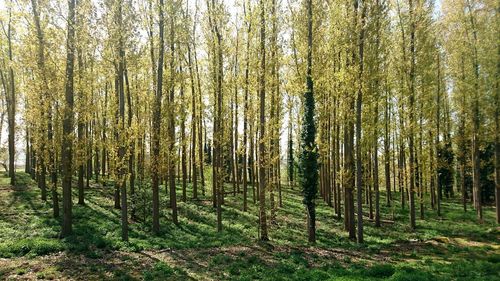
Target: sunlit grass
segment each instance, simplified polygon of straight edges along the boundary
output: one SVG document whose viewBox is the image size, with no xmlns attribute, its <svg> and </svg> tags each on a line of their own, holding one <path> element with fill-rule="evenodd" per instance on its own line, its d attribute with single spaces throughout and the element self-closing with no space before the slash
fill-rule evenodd
<svg viewBox="0 0 500 281">
<path fill-rule="evenodd" d="M 52 217 L 50 191 L 47 202 L 41 202 L 39 189 L 30 182 L 29 176 L 20 172 L 17 176 L 31 186 L 12 188 L 3 184 L 0 193 L 0 257 L 9 258 L 24 256 L 32 258 L 62 251 L 69 254 L 82 255 L 90 259 L 99 259 L 114 251 L 135 252 L 151 252 L 168 249 L 193 251 L 191 264 L 187 262 L 184 269 L 161 261 L 137 274 L 148 280 L 163 280 L 157 276 L 171 276 L 168 280 L 185 279 L 187 271 L 197 271 L 198 266 L 194 261 L 206 262 L 208 271 L 204 273 L 215 279 L 246 280 L 260 279 L 266 280 L 377 280 L 389 278 L 393 280 L 454 280 L 459 279 L 482 280 L 493 280 L 500 277 L 499 228 L 495 225 L 493 208 L 485 207 L 483 224 L 477 224 L 474 211 L 463 213 L 461 204 L 456 200 L 446 200 L 442 207 L 443 216 L 439 218 L 426 201 L 425 220 L 417 220 L 417 230 L 413 233 L 409 227 L 408 209 L 402 209 L 398 200 L 393 201 L 393 207 L 387 208 L 383 192 L 381 202 L 382 219 L 395 221 L 377 229 L 372 222 L 365 221 L 365 245 L 359 245 L 348 239 L 341 220 L 337 220 L 332 209 L 318 199 L 317 216 L 317 243 L 312 248 L 307 241 L 305 212 L 300 193 L 283 186 L 283 207 L 277 209 L 276 223 L 269 225 L 270 244 L 258 244 L 258 203 L 254 204 L 249 190 L 248 212 L 242 212 L 242 193 L 227 195 L 223 209 L 223 232 L 217 233 L 216 228 L 216 216 L 210 197 L 211 191 L 208 179 L 206 196 L 199 196 L 199 200 L 192 200 L 191 186 L 188 185 L 188 202 L 180 202 L 181 186 L 178 187 L 179 224 L 175 225 L 171 222 L 168 196 L 161 186 L 161 227 L 159 237 L 151 233 L 151 207 L 148 203 L 151 197 L 149 185 L 136 186 L 136 220 L 130 220 L 130 242 L 121 242 L 120 227 L 120 211 L 113 208 L 113 185 L 102 186 L 93 183 L 85 192 L 86 206 L 74 205 L 74 235 L 59 239 L 60 221 Z M 114 278 L 121 279 L 130 277 L 126 271 L 113 269 Z M 58 275 L 51 271 L 39 273 L 41 277 Z M 229 254 L 223 249 L 243 249 Z M 92 270 L 107 270 L 96 264 Z M 220 248 L 220 252 L 214 255 L 211 249 Z M 232 185 L 226 185 L 226 191 L 232 190 Z M 5 182 L 6 175 L 2 174 L 1 181 Z M 76 204 L 76 188 L 74 198 Z"/>
</svg>

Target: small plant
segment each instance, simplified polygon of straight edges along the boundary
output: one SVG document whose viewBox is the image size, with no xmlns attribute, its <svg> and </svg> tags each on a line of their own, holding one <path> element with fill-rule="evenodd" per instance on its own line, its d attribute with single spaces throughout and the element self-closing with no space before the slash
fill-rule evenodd
<svg viewBox="0 0 500 281">
<path fill-rule="evenodd" d="M 170 277 L 174 275 L 174 269 L 173 269 L 168 265 L 162 262 L 158 262 L 152 267 L 154 268 L 144 271 L 143 274 L 144 280 L 170 280 Z"/>
<path fill-rule="evenodd" d="M 392 276 L 395 272 L 395 270 L 392 265 L 388 264 L 378 264 L 371 267 L 366 270 L 366 275 L 371 277 L 382 278 L 386 278 Z"/>
</svg>

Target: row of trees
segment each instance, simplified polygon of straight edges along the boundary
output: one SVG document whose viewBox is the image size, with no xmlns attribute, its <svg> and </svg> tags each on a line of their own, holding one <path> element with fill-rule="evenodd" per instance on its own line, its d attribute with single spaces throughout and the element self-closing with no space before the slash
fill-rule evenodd
<svg viewBox="0 0 500 281">
<path fill-rule="evenodd" d="M 315 209 L 317 197 L 330 206 L 335 217 L 342 220 L 350 238 L 363 242 L 363 220 L 373 220 L 376 226 L 381 226 L 381 186 L 389 207 L 397 194 L 402 208 L 409 207 L 411 229 L 417 228 L 417 213 L 424 220 L 427 207 L 441 215 L 441 201 L 460 192 L 465 212 L 471 199 L 479 221 L 483 219 L 482 204 L 492 199 L 490 178 L 494 178 L 498 221 L 500 177 L 499 75 L 500 71 L 499 4 L 492 0 L 448 0 L 437 7 L 433 1 L 417 0 L 336 1 L 242 0 L 231 4 L 218 0 L 150 0 L 54 1 L 27 0 L 18 2 L 8 1 L 2 12 L 2 102 L 8 114 L 10 173 L 14 185 L 16 90 L 22 98 L 26 148 L 26 169 L 37 181 L 44 201 L 50 187 L 54 217 L 59 217 L 59 183 L 62 187 L 62 235 L 72 233 L 72 184 L 75 175 L 79 204 L 85 204 L 85 191 L 93 180 L 114 184 L 114 207 L 121 209 L 122 239 L 128 240 L 129 219 L 151 222 L 153 233 L 160 234 L 160 210 L 169 207 L 173 224 L 178 224 L 177 185 L 182 187 L 181 201 L 209 196 L 217 216 L 217 230 L 222 232 L 222 206 L 226 197 L 242 193 L 241 210 L 248 211 L 248 203 L 259 203 L 260 240 L 268 240 L 268 224 L 274 225 L 277 213 L 283 206 L 282 186 L 301 186 L 306 209 L 309 241 L 315 242 Z M 163 184 L 169 196 L 169 206 L 160 206 L 160 188 Z M 494 146 L 494 173 L 484 168 L 493 158 L 485 152 Z M 287 176 L 281 175 L 286 165 Z M 187 198 L 189 188 L 193 198 Z"/>
</svg>

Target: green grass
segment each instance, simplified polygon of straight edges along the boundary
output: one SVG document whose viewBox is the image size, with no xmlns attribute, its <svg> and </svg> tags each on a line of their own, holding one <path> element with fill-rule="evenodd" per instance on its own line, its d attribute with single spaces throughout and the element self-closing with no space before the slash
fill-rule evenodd
<svg viewBox="0 0 500 281">
<path fill-rule="evenodd" d="M 382 218 L 396 222 L 377 228 L 371 222 L 365 221 L 365 245 L 358 245 L 348 239 L 341 220 L 335 219 L 332 209 L 318 199 L 317 218 L 317 242 L 315 246 L 308 244 L 305 229 L 305 213 L 299 192 L 284 185 L 283 206 L 277 210 L 276 223 L 269 226 L 271 242 L 264 244 L 258 242 L 258 205 L 253 203 L 250 187 L 248 212 L 242 212 L 242 195 L 227 195 L 223 209 L 223 232 L 216 232 L 216 216 L 209 197 L 211 190 L 209 185 L 206 194 L 195 201 L 191 199 L 191 185 L 188 186 L 188 202 L 181 202 L 181 190 L 178 186 L 179 225 L 171 223 L 168 197 L 162 185 L 161 189 L 161 227 L 159 237 L 151 234 L 150 204 L 137 203 L 137 220 L 130 223 L 130 242 L 122 242 L 120 238 L 120 210 L 113 209 L 113 185 L 93 185 L 85 191 L 86 206 L 74 205 L 74 235 L 59 239 L 60 220 L 52 217 L 50 191 L 47 202 L 41 202 L 40 192 L 27 175 L 19 171 L 17 178 L 22 184 L 15 188 L 7 187 L 8 179 L 4 172 L 0 178 L 0 258 L 7 258 L 5 264 L 0 263 L 0 279 L 10 276 L 29 276 L 40 279 L 74 278 L 84 272 L 89 279 L 143 280 L 175 280 L 198 279 L 233 280 L 500 280 L 500 232 L 494 220 L 494 213 L 492 207 L 485 207 L 483 224 L 476 223 L 475 211 L 464 213 L 458 200 L 452 199 L 443 201 L 441 219 L 426 203 L 425 220 L 417 220 L 417 230 L 413 233 L 408 226 L 408 210 L 401 208 L 397 199 L 390 208 L 386 206 L 383 192 L 381 202 Z M 150 187 L 138 185 L 137 202 L 150 202 Z M 25 261 L 29 266 L 16 271 L 16 264 Z M 226 185 L 226 191 L 232 191 L 232 185 Z"/>
</svg>

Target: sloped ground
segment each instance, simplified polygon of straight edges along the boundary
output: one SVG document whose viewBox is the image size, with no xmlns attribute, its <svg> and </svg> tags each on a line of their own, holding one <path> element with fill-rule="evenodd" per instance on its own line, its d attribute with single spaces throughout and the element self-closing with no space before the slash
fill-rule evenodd
<svg viewBox="0 0 500 281">
<path fill-rule="evenodd" d="M 22 186 L 14 188 L 7 186 L 7 178 L 0 178 L 0 279 L 25 280 L 44 279 L 67 280 L 301 280 L 383 280 L 500 280 L 500 229 L 495 225 L 493 209 L 486 207 L 484 224 L 476 224 L 474 212 L 463 213 L 459 202 L 451 200 L 443 204 L 444 217 L 438 218 L 428 206 L 425 220 L 419 220 L 417 232 L 411 232 L 407 225 L 408 210 L 402 210 L 398 201 L 389 209 L 382 203 L 383 219 L 396 221 L 376 228 L 368 221 L 365 227 L 365 245 L 360 246 L 346 239 L 347 235 L 342 229 L 343 222 L 335 219 L 331 208 L 322 203 L 318 203 L 318 243 L 314 246 L 308 245 L 305 230 L 305 215 L 299 192 L 284 187 L 282 208 L 277 211 L 276 223 L 270 226 L 271 243 L 257 243 L 257 205 L 252 202 L 251 188 L 249 194 L 249 212 L 241 212 L 242 202 L 241 194 L 227 196 L 223 210 L 224 228 L 222 233 L 216 233 L 215 214 L 209 197 L 179 203 L 180 224 L 176 226 L 171 223 L 167 195 L 162 187 L 161 236 L 153 237 L 149 227 L 150 206 L 139 202 L 149 202 L 149 187 L 138 187 L 137 219 L 131 222 L 130 243 L 120 242 L 119 210 L 113 209 L 112 187 L 94 183 L 86 191 L 86 206 L 74 205 L 74 236 L 59 240 L 60 222 L 52 217 L 51 198 L 47 203 L 41 202 L 39 189 L 31 183 L 28 176 L 20 173 Z"/>
</svg>

